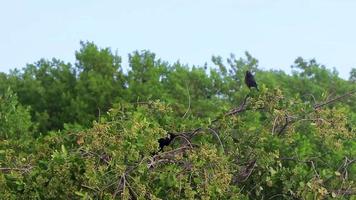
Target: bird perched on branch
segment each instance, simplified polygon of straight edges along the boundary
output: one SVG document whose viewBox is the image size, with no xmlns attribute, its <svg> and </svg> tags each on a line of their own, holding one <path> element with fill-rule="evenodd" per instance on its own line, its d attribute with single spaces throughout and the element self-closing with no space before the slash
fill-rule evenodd
<svg viewBox="0 0 356 200">
<path fill-rule="evenodd" d="M 254 77 L 250 71 L 246 71 L 245 80 L 245 82 L 249 89 L 251 89 L 251 87 L 255 87 L 257 90 L 258 92 L 259 90 L 257 84 L 254 78 Z"/>
<path fill-rule="evenodd" d="M 158 140 L 160 149 L 158 150 L 161 151 L 162 151 L 164 146 L 168 146 L 172 141 L 174 138 L 178 136 L 178 135 L 172 133 L 168 133 L 168 136 L 164 138 L 161 138 Z"/>
</svg>

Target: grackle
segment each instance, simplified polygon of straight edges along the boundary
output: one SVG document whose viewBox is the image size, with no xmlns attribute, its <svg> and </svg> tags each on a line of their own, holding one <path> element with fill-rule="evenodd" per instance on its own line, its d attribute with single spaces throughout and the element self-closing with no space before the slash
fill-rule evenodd
<svg viewBox="0 0 356 200">
<path fill-rule="evenodd" d="M 251 89 L 251 87 L 255 87 L 257 90 L 258 92 L 259 90 L 257 84 L 254 78 L 254 77 L 250 71 L 246 71 L 245 80 L 245 82 L 249 89 Z"/>
<path fill-rule="evenodd" d="M 159 151 L 162 151 L 164 147 L 164 146 L 168 146 L 172 141 L 174 138 L 178 136 L 178 135 L 172 133 L 168 133 L 168 136 L 164 138 L 161 138 L 158 140 L 160 149 Z"/>
</svg>

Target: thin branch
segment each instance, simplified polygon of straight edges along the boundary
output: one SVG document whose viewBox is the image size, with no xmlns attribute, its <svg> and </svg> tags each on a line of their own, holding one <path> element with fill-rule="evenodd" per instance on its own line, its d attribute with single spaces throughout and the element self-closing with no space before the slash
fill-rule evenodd
<svg viewBox="0 0 356 200">
<path fill-rule="evenodd" d="M 224 147 L 220 138 L 216 131 L 210 128 L 207 129 L 209 130 L 215 135 L 219 142 L 223 151 L 224 152 L 225 152 L 224 149 Z"/>
<path fill-rule="evenodd" d="M 317 109 L 323 106 L 327 105 L 336 101 L 338 101 L 348 96 L 350 96 L 354 94 L 355 92 L 356 94 L 356 90 L 354 91 L 352 91 L 347 93 L 335 98 L 324 102 L 319 104 L 316 104 L 314 107 L 314 109 Z"/>
<path fill-rule="evenodd" d="M 249 94 L 247 94 L 244 99 L 242 103 L 238 106 L 240 107 L 234 108 L 232 109 L 223 115 L 224 116 L 229 116 L 240 113 L 246 110 L 246 106 L 247 100 L 249 96 Z M 220 120 L 222 118 L 220 117 L 217 118 L 210 122 L 213 123 L 214 123 Z"/>
<path fill-rule="evenodd" d="M 98 192 L 98 190 L 92 187 L 82 184 L 81 186 L 88 189 L 92 190 L 96 192 Z"/>
<path fill-rule="evenodd" d="M 99 106 L 97 109 L 98 109 L 98 123 L 100 123 L 101 114 L 101 110 Z"/>
<path fill-rule="evenodd" d="M 189 145 L 192 149 L 193 148 L 192 143 L 185 137 L 181 135 L 177 135 L 174 139 L 173 137 L 173 141 L 175 138 L 181 138 L 185 140 Z"/>
<path fill-rule="evenodd" d="M 313 160 L 308 161 L 311 163 L 313 169 L 315 174 L 316 174 L 319 179 L 320 179 L 320 176 L 317 171 Z"/>
<path fill-rule="evenodd" d="M 201 126 L 200 128 L 195 129 L 191 134 L 189 137 L 191 138 L 195 136 L 198 132 L 202 130 Z"/>
<path fill-rule="evenodd" d="M 163 155 L 169 155 L 174 154 L 181 151 L 188 149 L 192 149 L 191 148 L 190 146 L 182 146 L 184 147 L 180 147 L 176 149 L 170 150 L 172 151 L 167 151 L 157 155 L 153 156 L 153 158 L 165 156 Z"/>
<path fill-rule="evenodd" d="M 316 104 L 313 108 L 313 110 L 304 114 L 309 114 L 320 108 L 324 106 L 335 102 L 352 95 L 355 93 L 356 93 L 356 90 L 344 94 L 340 96 L 330 100 L 324 102 L 319 104 Z M 304 120 L 302 119 L 298 120 L 296 119 L 293 121 L 288 119 L 291 118 L 287 115 L 286 114 L 285 123 L 278 133 L 278 135 L 281 135 L 283 131 L 287 128 L 288 125 L 297 121 Z"/>
<path fill-rule="evenodd" d="M 124 172 L 120 178 L 117 185 L 116 189 L 113 195 L 113 199 L 115 199 L 117 194 L 121 191 L 125 192 L 124 191 L 125 189 L 125 185 L 126 179 L 125 181 L 126 172 Z"/>
<path fill-rule="evenodd" d="M 343 179 L 346 180 L 348 179 L 348 170 L 347 170 L 349 166 L 355 162 L 356 162 L 356 159 L 352 159 L 351 161 L 348 157 L 345 157 L 344 161 L 340 166 L 337 171 L 341 172 L 342 176 Z"/>
<path fill-rule="evenodd" d="M 129 190 L 130 196 L 131 194 L 132 199 L 136 200 L 138 195 L 137 194 L 132 188 L 129 183 L 130 182 L 126 181 L 127 186 Z"/>
<path fill-rule="evenodd" d="M 164 152 L 160 154 L 155 155 L 151 158 L 149 163 L 147 163 L 147 168 L 149 169 L 160 163 L 169 162 L 174 162 L 174 155 L 178 153 L 180 153 L 192 148 L 193 147 L 188 146 L 184 146 L 170 151 Z"/>
<path fill-rule="evenodd" d="M 302 95 L 302 97 L 309 96 L 313 98 L 314 104 L 316 104 L 316 99 L 313 94 L 309 93 Z"/>
<path fill-rule="evenodd" d="M 188 107 L 182 118 L 185 118 L 186 115 L 189 111 L 191 107 L 191 99 L 188 86 L 186 82 L 186 87 L 188 95 Z"/>
<path fill-rule="evenodd" d="M 229 116 L 232 115 L 237 114 L 245 110 L 246 109 L 245 107 L 247 100 L 249 96 L 249 94 L 247 94 L 244 99 L 242 103 L 238 108 L 235 108 L 231 110 L 227 113 L 226 112 L 225 116 Z"/>
<path fill-rule="evenodd" d="M 281 194 L 277 194 L 272 196 L 268 199 L 273 199 L 277 197 L 282 197 L 282 199 L 287 199 L 286 196 L 287 195 Z"/>
<path fill-rule="evenodd" d="M 281 135 L 284 130 L 286 129 L 290 122 L 289 119 L 288 115 L 286 113 L 285 118 L 285 123 L 282 127 L 278 132 L 278 135 Z"/>
</svg>

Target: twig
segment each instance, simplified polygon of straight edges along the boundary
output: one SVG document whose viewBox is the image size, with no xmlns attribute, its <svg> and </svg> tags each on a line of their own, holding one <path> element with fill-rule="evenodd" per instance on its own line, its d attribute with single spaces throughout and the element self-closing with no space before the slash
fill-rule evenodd
<svg viewBox="0 0 356 200">
<path fill-rule="evenodd" d="M 173 141 L 175 138 L 182 138 L 188 143 L 191 148 L 193 148 L 193 147 L 190 141 L 185 137 L 181 135 L 177 135 L 174 139 L 173 137 Z"/>
<path fill-rule="evenodd" d="M 153 158 L 157 157 L 161 157 L 161 156 L 173 154 L 180 151 L 192 148 L 188 146 L 184 146 L 176 149 L 170 150 L 172 151 L 167 151 L 157 155 L 153 156 Z"/>
<path fill-rule="evenodd" d="M 132 199 L 136 200 L 138 195 L 137 194 L 132 188 L 129 183 L 130 182 L 126 182 L 127 186 L 129 190 L 130 196 L 131 194 Z"/>
<path fill-rule="evenodd" d="M 285 114 L 285 123 L 280 130 L 279 129 L 278 135 L 281 135 L 284 130 L 286 129 L 289 124 L 290 123 L 289 118 L 287 114 Z"/>
<path fill-rule="evenodd" d="M 125 188 L 126 181 L 125 176 L 126 176 L 126 172 L 124 172 L 120 178 L 117 185 L 116 189 L 113 195 L 113 199 L 115 199 L 117 194 L 121 191 L 122 191 L 122 194 L 124 192 Z"/>
<path fill-rule="evenodd" d="M 316 104 L 316 100 L 313 94 L 309 93 L 302 95 L 302 97 L 307 96 L 311 96 L 313 98 L 314 104 Z"/>
<path fill-rule="evenodd" d="M 198 132 L 202 130 L 201 126 L 200 128 L 195 129 L 191 134 L 189 137 L 191 138 L 195 136 Z"/>
<path fill-rule="evenodd" d="M 147 164 L 147 168 L 151 168 L 155 166 L 156 164 L 164 162 L 170 162 L 173 160 L 169 158 L 177 153 L 182 152 L 183 152 L 188 149 L 189 149 L 193 148 L 189 146 L 184 146 L 170 151 L 164 152 L 160 154 L 155 155 L 151 158 L 149 163 Z"/>
<path fill-rule="evenodd" d="M 316 174 L 319 179 L 320 179 L 320 176 L 317 171 L 313 160 L 308 161 L 311 163 L 313 169 L 315 174 Z"/>
<path fill-rule="evenodd" d="M 98 123 L 100 123 L 101 113 L 100 107 L 96 108 L 98 109 Z"/>
<path fill-rule="evenodd" d="M 224 116 L 228 116 L 240 113 L 246 110 L 246 106 L 245 108 L 247 101 L 247 100 L 249 96 L 249 94 L 247 94 L 244 99 L 242 103 L 239 106 L 239 107 L 231 109 L 231 110 L 223 115 Z M 220 117 L 217 118 L 211 121 L 211 123 L 214 123 L 220 120 L 222 118 Z"/>
<path fill-rule="evenodd" d="M 242 103 L 238 108 L 235 108 L 231 110 L 227 113 L 224 115 L 227 116 L 237 114 L 245 110 L 245 107 L 247 100 L 249 96 L 249 94 L 247 94 L 244 99 Z"/>
<path fill-rule="evenodd" d="M 342 174 L 342 178 L 345 180 L 349 179 L 348 178 L 348 173 L 347 168 L 352 164 L 355 162 L 356 162 L 356 159 L 354 159 L 350 160 L 349 158 L 345 156 L 344 162 L 341 164 L 337 171 L 341 172 Z"/>
<path fill-rule="evenodd" d="M 281 199 L 287 199 L 285 197 L 287 196 L 283 194 L 277 194 L 272 196 L 268 199 L 273 199 L 273 198 L 281 196 L 282 197 L 284 197 Z"/>
<path fill-rule="evenodd" d="M 81 186 L 88 189 L 92 190 L 96 192 L 98 192 L 98 190 L 92 187 L 82 184 Z"/>
<path fill-rule="evenodd" d="M 216 131 L 211 128 L 208 128 L 208 130 L 209 130 L 215 135 L 219 142 L 223 151 L 224 152 L 225 152 L 224 149 L 224 147 L 219 136 Z"/>
<path fill-rule="evenodd" d="M 186 86 L 188 95 L 188 106 L 187 110 L 184 114 L 182 118 L 185 118 L 186 115 L 189 111 L 191 107 L 191 100 L 189 90 L 187 83 L 186 82 Z"/>
<path fill-rule="evenodd" d="M 348 96 L 350 96 L 354 94 L 355 92 L 356 94 L 356 90 L 354 91 L 352 91 L 347 93 L 335 98 L 319 104 L 316 104 L 314 107 L 314 109 L 317 109 L 321 107 L 329 104 L 344 98 Z"/>
<path fill-rule="evenodd" d="M 348 96 L 350 96 L 356 93 L 356 89 L 355 91 L 352 91 L 335 98 L 313 106 L 313 110 L 309 112 L 308 112 L 304 114 L 309 114 L 320 108 L 324 106 L 340 100 Z M 290 118 L 287 114 L 285 119 L 286 119 L 285 123 L 278 133 L 278 135 L 281 135 L 283 131 L 287 128 L 288 125 L 297 121 L 299 120 L 292 121 L 288 119 Z M 302 120 L 304 119 L 300 119 L 299 121 Z"/>
</svg>

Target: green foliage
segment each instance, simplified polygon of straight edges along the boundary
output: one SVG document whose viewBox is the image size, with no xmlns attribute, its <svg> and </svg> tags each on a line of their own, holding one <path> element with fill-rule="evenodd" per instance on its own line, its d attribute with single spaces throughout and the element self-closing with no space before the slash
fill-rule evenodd
<svg viewBox="0 0 356 200">
<path fill-rule="evenodd" d="M 76 66 L 79 72 L 77 83 L 75 86 L 75 94 L 72 100 L 74 105 L 72 111 L 77 118 L 76 121 L 81 124 L 87 125 L 100 116 L 101 112 L 105 113 L 115 101 L 124 96 L 123 91 L 125 81 L 122 73 L 121 64 L 121 57 L 113 54 L 109 48 L 99 49 L 95 44 L 88 42 L 81 42 L 81 49 L 76 54 L 77 61 Z"/>
<path fill-rule="evenodd" d="M 34 127 L 33 126 L 29 112 L 29 109 L 19 104 L 16 94 L 14 94 L 9 88 L 2 94 L 0 94 L 0 140 L 9 139 L 16 139 L 22 137 L 28 136 L 32 133 L 30 129 Z"/>
<path fill-rule="evenodd" d="M 19 97 L 19 101 L 23 104 L 31 107 L 31 115 L 34 121 L 39 124 L 39 129 L 42 133 L 51 129 L 58 129 L 63 128 L 63 123 L 73 122 L 75 120 L 75 116 L 72 110 L 71 102 L 73 98 L 74 93 L 73 89 L 76 83 L 75 73 L 70 64 L 66 64 L 63 62 L 56 59 L 49 61 L 43 59 L 33 64 L 27 65 L 27 67 L 21 72 L 14 70 L 8 77 L 8 84 Z"/>
<path fill-rule="evenodd" d="M 280 71 L 263 71 L 258 68 L 258 61 L 246 52 L 244 59 L 231 55 L 225 62 L 218 56 L 211 58 L 215 66 L 187 66 L 178 62 L 171 65 L 157 58 L 154 53 L 147 51 L 136 51 L 129 55 L 127 73 L 122 72 L 121 58 L 108 48 L 100 49 L 92 42 L 82 42 L 80 50 L 76 52 L 76 67 L 55 59 L 50 61 L 44 60 L 29 65 L 21 71 L 16 70 L 8 74 L 0 74 L 0 199 L 332 199 L 355 199 L 356 157 L 355 126 L 356 122 L 355 85 L 352 72 L 349 81 L 338 78 L 336 70 L 332 71 L 312 60 L 296 59 L 292 76 Z M 244 84 L 244 74 L 247 69 L 255 72 L 260 91 L 248 89 Z M 159 140 L 173 134 L 177 135 L 168 146 L 159 151 Z"/>
</svg>

